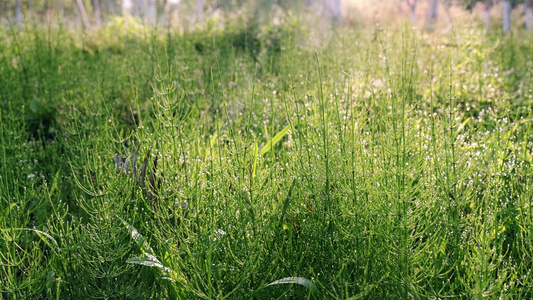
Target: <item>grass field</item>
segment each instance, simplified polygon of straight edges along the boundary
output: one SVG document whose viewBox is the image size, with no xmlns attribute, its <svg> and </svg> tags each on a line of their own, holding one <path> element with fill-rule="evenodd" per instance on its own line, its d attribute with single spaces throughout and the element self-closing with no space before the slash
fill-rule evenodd
<svg viewBox="0 0 533 300">
<path fill-rule="evenodd" d="M 146 28 L 130 20 L 117 19 L 106 26 L 83 36 L 63 28 L 26 27 L 22 30 L 0 28 L 0 287 L 3 299 L 107 299 L 111 298 L 252 299 L 430 299 L 533 299 L 533 172 L 532 165 L 533 39 L 530 33 L 515 31 L 513 35 L 484 34 L 481 27 L 461 25 L 446 33 L 424 33 L 406 26 L 341 29 L 330 32 L 314 32 L 297 22 L 247 29 L 235 24 L 223 30 L 212 26 L 186 33 Z"/>
</svg>

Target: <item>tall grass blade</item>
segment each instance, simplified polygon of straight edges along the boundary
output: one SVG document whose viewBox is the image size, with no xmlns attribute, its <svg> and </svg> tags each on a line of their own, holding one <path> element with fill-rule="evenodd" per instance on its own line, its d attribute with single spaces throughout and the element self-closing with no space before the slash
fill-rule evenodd
<svg viewBox="0 0 533 300">
<path fill-rule="evenodd" d="M 260 156 L 264 155 L 266 153 L 274 146 L 283 138 L 290 128 L 290 125 L 288 125 L 278 133 L 269 141 L 268 141 L 266 145 L 262 147 L 259 153 Z"/>
<path fill-rule="evenodd" d="M 147 257 L 135 257 L 127 260 L 127 263 L 143 265 L 143 266 L 154 267 L 158 268 L 167 272 L 173 272 L 172 270 L 167 267 L 166 267 L 154 256 L 147 254 L 146 253 Z"/>
<path fill-rule="evenodd" d="M 139 233 L 136 228 L 121 218 L 119 217 L 128 230 L 131 236 L 137 244 L 142 250 L 145 257 L 135 257 L 127 260 L 126 262 L 132 264 L 137 264 L 150 267 L 154 267 L 164 272 L 161 275 L 161 279 L 168 280 L 175 282 L 177 279 L 181 282 L 186 282 L 185 278 L 181 276 L 176 272 L 163 264 L 156 256 L 154 251 L 151 247 L 146 240 L 144 236 Z"/>
<path fill-rule="evenodd" d="M 17 204 L 15 203 L 11 203 L 5 210 L 3 214 L 1 215 L 0 216 L 0 223 L 3 222 L 4 218 L 8 216 L 11 211 Z"/>
<path fill-rule="evenodd" d="M 143 235 L 140 234 L 137 229 L 123 219 L 119 217 L 119 218 L 126 227 L 127 228 L 130 235 L 145 254 L 149 254 L 153 256 L 155 256 L 155 254 L 153 250 L 148 243 Z"/>
<path fill-rule="evenodd" d="M 59 251 L 59 247 L 57 241 L 49 234 L 45 232 L 36 229 L 26 228 L 8 228 L 4 229 L 0 229 L 3 233 L 11 231 L 30 231 L 35 232 L 44 243 L 49 247 L 55 251 Z"/>
<path fill-rule="evenodd" d="M 254 152 L 253 156 L 254 156 L 253 166 L 253 170 L 252 173 L 254 177 L 256 174 L 256 170 L 258 158 L 258 146 L 256 141 L 254 144 Z"/>
<path fill-rule="evenodd" d="M 318 290 L 315 284 L 309 280 L 301 277 L 288 277 L 280 279 L 268 284 L 267 286 L 270 286 L 284 284 L 297 284 L 303 286 L 308 289 L 311 295 L 316 295 L 318 294 Z"/>
</svg>

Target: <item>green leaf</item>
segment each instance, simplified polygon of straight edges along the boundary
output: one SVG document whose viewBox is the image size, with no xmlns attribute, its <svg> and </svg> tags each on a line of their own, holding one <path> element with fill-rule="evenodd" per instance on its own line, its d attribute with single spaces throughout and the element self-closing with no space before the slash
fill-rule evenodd
<svg viewBox="0 0 533 300">
<path fill-rule="evenodd" d="M 52 249 L 57 250 L 59 249 L 59 247 L 55 239 L 47 233 L 44 232 L 39 230 L 26 228 L 25 230 L 32 231 L 36 233 L 41 239 L 44 242 Z M 52 241 L 55 247 L 54 249 L 50 243 L 50 241 Z"/>
<path fill-rule="evenodd" d="M 0 215 L 0 223 L 8 216 L 12 209 L 12 208 L 16 206 L 16 203 L 11 203 L 5 210 L 3 214 L 4 215 Z"/>
<path fill-rule="evenodd" d="M 149 267 L 154 267 L 159 269 L 162 271 L 161 278 L 165 280 L 169 280 L 173 282 L 179 281 L 183 283 L 186 282 L 185 278 L 181 276 L 175 271 L 164 265 L 156 256 L 154 250 L 150 246 L 144 237 L 138 232 L 136 228 L 119 217 L 119 218 L 127 228 L 130 234 L 137 244 L 141 249 L 146 257 L 135 257 L 127 260 L 126 262 L 132 264 L 137 264 Z"/>
<path fill-rule="evenodd" d="M 51 187 L 48 193 L 49 195 L 49 197 L 50 199 L 57 188 L 58 184 L 58 180 L 60 176 L 60 168 L 56 173 L 53 180 Z"/>
<path fill-rule="evenodd" d="M 279 228 L 281 229 L 283 222 L 283 218 L 289 206 L 290 202 L 290 201 L 292 198 L 292 192 L 296 182 L 296 179 L 294 179 L 288 192 L 288 194 L 283 203 L 282 211 L 281 212 L 279 222 Z"/>
<path fill-rule="evenodd" d="M 134 227 L 121 218 L 119 217 L 128 230 L 131 236 L 144 253 L 155 257 L 155 253 L 146 240 L 143 235 L 140 234 L 135 227 Z"/>
<path fill-rule="evenodd" d="M 258 146 L 256 141 L 254 144 L 254 152 L 253 156 L 254 156 L 253 167 L 253 171 L 252 173 L 254 177 L 256 174 L 256 169 L 258 158 Z"/>
<path fill-rule="evenodd" d="M 55 251 L 59 249 L 57 242 L 52 236 L 45 232 L 36 229 L 26 228 L 7 228 L 5 229 L 0 229 L 0 230 L 4 232 L 15 231 L 31 231 L 36 233 L 46 245 Z M 53 245 L 49 242 L 52 241 Z"/>
<path fill-rule="evenodd" d="M 170 281 L 175 282 L 177 280 L 182 283 L 187 283 L 184 277 L 179 275 L 177 272 L 167 267 L 162 263 L 158 260 L 156 256 L 146 253 L 145 252 L 146 257 L 135 257 L 127 260 L 126 262 L 132 264 L 136 264 L 149 267 L 154 267 L 162 271 L 161 275 L 161 279 Z"/>
<path fill-rule="evenodd" d="M 266 145 L 262 147 L 259 153 L 260 156 L 264 155 L 266 153 L 283 138 L 290 128 L 290 126 L 288 125 L 278 133 L 269 141 L 268 141 Z"/>
<path fill-rule="evenodd" d="M 297 284 L 301 285 L 305 287 L 309 290 L 310 294 L 318 294 L 318 290 L 315 284 L 309 280 L 301 277 L 287 277 L 275 281 L 266 285 L 269 286 L 283 284 Z"/>
<path fill-rule="evenodd" d="M 137 264 L 150 267 L 155 267 L 167 272 L 173 272 L 169 268 L 164 266 L 155 256 L 147 255 L 147 257 L 135 257 L 127 260 L 126 262 L 129 263 L 133 264 Z"/>
<path fill-rule="evenodd" d="M 41 101 L 39 99 L 33 98 L 35 99 L 30 100 L 29 107 L 31 112 L 35 114 L 39 113 L 41 110 L 42 104 L 41 106 Z"/>
</svg>

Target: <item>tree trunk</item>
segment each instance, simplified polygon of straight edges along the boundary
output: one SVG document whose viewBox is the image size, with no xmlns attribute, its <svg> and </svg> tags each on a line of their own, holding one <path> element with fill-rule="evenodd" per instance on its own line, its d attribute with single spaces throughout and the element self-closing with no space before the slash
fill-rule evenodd
<svg viewBox="0 0 533 300">
<path fill-rule="evenodd" d="M 204 15 L 204 10 L 205 0 L 196 0 L 195 5 L 195 11 L 197 19 L 197 20 L 199 23 L 203 21 Z"/>
<path fill-rule="evenodd" d="M 29 21 L 30 20 L 31 20 L 33 16 L 32 9 L 32 0 L 26 0 L 26 15 Z"/>
<path fill-rule="evenodd" d="M 148 0 L 148 3 L 146 4 L 147 8 L 147 10 L 146 12 L 148 21 L 152 24 L 156 24 L 157 22 L 157 1 L 155 0 Z"/>
<path fill-rule="evenodd" d="M 451 28 L 452 24 L 452 20 L 450 11 L 451 5 L 451 0 L 444 0 L 444 7 L 446 16 L 446 20 L 448 28 Z"/>
<path fill-rule="evenodd" d="M 102 22 L 101 16 L 101 12 L 100 1 L 98 0 L 92 0 L 93 4 L 94 14 L 95 21 L 97 26 L 101 26 Z"/>
<path fill-rule="evenodd" d="M 81 20 L 82 18 L 83 26 L 86 28 L 84 29 L 88 29 L 90 28 L 90 24 L 88 19 L 84 5 L 82 0 L 76 0 L 76 3 L 78 7 L 80 14 Z"/>
<path fill-rule="evenodd" d="M 333 18 L 335 22 L 337 22 L 341 21 L 342 17 L 341 12 L 341 0 L 324 0 L 324 4 L 326 8 L 329 12 Z"/>
<path fill-rule="evenodd" d="M 486 32 L 490 32 L 490 10 L 492 5 L 492 1 L 490 0 L 485 0 L 484 17 L 484 23 L 486 31 Z"/>
<path fill-rule="evenodd" d="M 131 12 L 132 4 L 131 0 L 122 0 L 121 4 L 122 16 L 127 16 L 131 15 Z"/>
<path fill-rule="evenodd" d="M 117 2 L 113 1 L 109 1 L 107 0 L 101 4 L 101 10 L 104 17 L 107 18 L 110 16 L 119 14 L 116 12 L 120 11 L 116 6 Z"/>
<path fill-rule="evenodd" d="M 526 0 L 524 1 L 525 5 L 525 28 L 528 30 L 533 30 L 533 0 Z"/>
<path fill-rule="evenodd" d="M 63 12 L 63 4 L 62 0 L 56 0 L 56 12 L 57 10 L 56 14 L 58 18 L 60 18 L 64 17 Z"/>
<path fill-rule="evenodd" d="M 44 3 L 43 13 L 43 17 L 45 17 L 47 19 L 51 18 L 50 17 L 50 9 L 49 0 L 45 0 Z"/>
<path fill-rule="evenodd" d="M 1 9 L 0 16 L 0 24 L 6 22 L 6 24 L 8 19 L 7 14 L 7 7 L 5 2 L 2 2 L 2 4 L 0 4 L 0 11 Z"/>
<path fill-rule="evenodd" d="M 416 21 L 416 0 L 408 0 L 407 2 L 409 9 L 409 15 L 411 23 Z"/>
<path fill-rule="evenodd" d="M 22 4 L 22 0 L 17 0 L 16 5 L 15 18 L 15 22 L 16 20 L 17 25 L 21 26 L 22 25 L 23 17 Z"/>
<path fill-rule="evenodd" d="M 429 0 L 429 3 L 426 16 L 426 30 L 430 30 L 428 31 L 434 30 L 435 23 L 438 17 L 438 4 L 439 0 Z"/>
<path fill-rule="evenodd" d="M 503 8 L 503 29 L 506 33 L 510 32 L 511 26 L 511 14 L 512 6 L 510 0 L 503 0 L 502 4 Z"/>
<path fill-rule="evenodd" d="M 168 0 L 163 0 L 162 7 L 162 23 L 163 25 L 167 25 L 169 20 L 169 5 Z"/>
<path fill-rule="evenodd" d="M 143 20 L 146 20 L 147 15 L 146 4 L 146 0 L 134 0 L 133 3 L 133 11 L 132 15 L 135 16 L 139 17 Z"/>
<path fill-rule="evenodd" d="M 65 6 L 63 2 L 62 1 L 63 14 L 65 22 L 69 26 L 72 21 L 76 21 L 76 16 L 73 16 L 72 9 L 72 5 Z"/>
<path fill-rule="evenodd" d="M 305 2 L 304 6 L 306 11 L 312 6 L 314 1 L 312 0 L 305 0 Z"/>
</svg>

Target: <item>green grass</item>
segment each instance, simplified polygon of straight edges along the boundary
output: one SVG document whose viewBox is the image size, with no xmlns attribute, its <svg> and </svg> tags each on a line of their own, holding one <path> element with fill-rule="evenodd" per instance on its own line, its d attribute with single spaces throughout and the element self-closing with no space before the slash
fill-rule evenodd
<svg viewBox="0 0 533 300">
<path fill-rule="evenodd" d="M 480 28 L 464 26 L 445 34 L 427 34 L 406 28 L 341 28 L 327 38 L 310 33 L 298 23 L 248 29 L 232 25 L 223 30 L 209 27 L 186 33 L 153 30 L 117 19 L 107 26 L 82 36 L 63 28 L 0 29 L 0 289 L 5 299 L 175 298 L 184 299 L 244 299 L 312 298 L 335 299 L 480 298 L 527 299 L 533 297 L 533 215 L 532 168 L 533 38 L 520 30 L 511 36 L 483 35 Z"/>
</svg>

